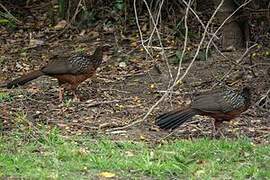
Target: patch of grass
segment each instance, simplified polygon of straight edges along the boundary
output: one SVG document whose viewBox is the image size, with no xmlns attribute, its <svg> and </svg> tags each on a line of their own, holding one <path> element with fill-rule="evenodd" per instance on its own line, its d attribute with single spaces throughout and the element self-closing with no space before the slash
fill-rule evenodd
<svg viewBox="0 0 270 180">
<path fill-rule="evenodd" d="M 76 53 L 84 53 L 85 52 L 85 48 L 81 47 L 77 47 L 75 50 Z"/>
<path fill-rule="evenodd" d="M 13 98 L 9 93 L 5 92 L 0 92 L 0 103 L 6 101 L 12 101 L 13 99 Z"/>
<path fill-rule="evenodd" d="M 55 179 L 60 178 L 71 179 L 74 177 L 81 179 L 98 176 L 100 172 L 110 172 L 121 178 L 138 179 L 145 177 L 154 177 L 158 179 L 173 178 L 195 178 L 240 179 L 253 178 L 255 179 L 270 178 L 270 159 L 269 155 L 270 149 L 270 145 L 255 145 L 247 139 L 231 140 L 220 140 L 198 139 L 193 141 L 185 140 L 170 141 L 163 144 L 159 144 L 153 147 L 143 142 L 123 141 L 113 141 L 106 139 L 93 139 L 87 136 L 73 137 L 64 137 L 56 130 L 41 129 L 39 135 L 34 138 L 25 139 L 22 133 L 13 133 L 1 136 L 0 143 L 0 178 L 9 177 L 20 177 L 34 179 Z"/>
<path fill-rule="evenodd" d="M 2 26 L 6 26 L 8 28 L 12 29 L 16 28 L 16 24 L 15 22 L 8 14 L 0 12 L 0 25 Z"/>
</svg>

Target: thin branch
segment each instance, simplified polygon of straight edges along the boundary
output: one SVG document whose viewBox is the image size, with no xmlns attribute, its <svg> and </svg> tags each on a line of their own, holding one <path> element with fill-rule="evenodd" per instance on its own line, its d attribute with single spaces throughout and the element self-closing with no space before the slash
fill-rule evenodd
<svg viewBox="0 0 270 180">
<path fill-rule="evenodd" d="M 134 7 L 134 10 L 136 23 L 139 33 L 141 41 L 141 43 L 143 47 L 149 56 L 153 59 L 153 57 L 146 47 L 145 48 L 143 36 L 139 23 L 137 11 L 136 4 L 136 0 L 134 0 L 134 5 L 133 3 Z"/>
<path fill-rule="evenodd" d="M 6 12 L 9 16 L 10 18 L 14 20 L 17 24 L 21 24 L 23 23 L 14 16 L 6 9 L 4 5 L 3 6 L 1 2 L 0 4 L 0 6 L 5 12 L 6 10 Z"/>
<path fill-rule="evenodd" d="M 187 5 L 185 16 L 184 20 L 185 32 L 185 36 L 184 45 L 180 59 L 179 65 L 178 67 L 178 71 L 175 79 L 174 84 L 176 84 L 180 76 L 181 69 L 182 65 L 182 63 L 185 53 L 187 45 L 188 35 L 188 28 L 187 21 L 189 10 L 190 10 L 191 0 L 189 0 L 189 1 Z M 207 32 L 207 29 L 206 30 Z"/>
<path fill-rule="evenodd" d="M 218 11 L 221 7 L 224 1 L 225 0 L 221 0 L 220 4 L 219 5 L 214 12 L 211 17 L 207 24 L 202 37 L 197 49 L 197 50 L 191 62 L 188 67 L 184 73 L 181 77 L 182 78 L 175 78 L 177 79 L 173 85 L 167 90 L 167 93 L 164 93 L 164 95 L 150 108 L 141 121 L 145 121 L 146 119 L 157 105 L 166 98 L 169 93 L 177 84 L 183 80 L 191 68 L 194 62 L 198 55 L 205 38 L 207 33 L 207 30 L 209 26 L 213 20 Z"/>
<path fill-rule="evenodd" d="M 146 1 L 144 0 L 144 2 L 147 8 L 149 15 L 154 26 L 154 27 L 150 35 L 149 40 L 147 45 L 149 48 L 151 41 L 152 43 L 152 38 L 155 31 L 158 37 L 161 49 L 162 58 L 165 60 L 167 68 L 168 68 L 168 70 L 170 78 L 172 78 L 172 76 L 171 69 L 170 69 L 168 60 L 165 53 L 164 48 L 162 43 L 161 38 L 159 31 L 157 27 L 159 20 L 159 19 L 161 15 L 161 11 L 164 1 L 165 0 L 162 0 L 159 6 L 159 10 L 156 18 L 156 21 L 155 21 L 148 5 Z"/>
<path fill-rule="evenodd" d="M 225 0 L 221 0 L 220 4 L 219 5 L 214 12 L 211 17 L 207 24 L 203 34 L 201 40 L 199 44 L 196 52 L 191 62 L 185 72 L 181 77 L 181 78 L 176 77 L 176 80 L 174 84 L 168 88 L 167 92 L 153 105 L 143 117 L 143 118 L 136 121 L 132 123 L 127 126 L 120 128 L 122 129 L 133 126 L 133 125 L 137 124 L 146 120 L 146 119 L 152 112 L 157 105 L 167 97 L 170 92 L 177 84 L 183 80 L 191 68 L 194 62 L 198 55 L 205 38 L 207 33 L 207 28 L 208 30 L 209 26 L 213 20 L 218 11 L 221 7 L 224 1 Z"/>
<path fill-rule="evenodd" d="M 204 24 L 200 18 L 197 14 L 192 8 L 191 6 L 190 9 L 190 10 L 197 19 L 205 31 L 205 27 L 206 28 Z M 226 59 L 228 59 L 228 57 L 227 57 L 222 53 L 214 42 L 213 40 L 212 43 L 213 45 L 220 55 L 221 55 Z M 211 33 L 207 30 L 208 37 L 211 38 L 211 36 L 212 36 L 217 39 L 218 39 L 220 38 L 216 35 L 212 33 Z M 184 0 L 183 1 L 186 6 L 188 6 L 188 3 Z M 207 55 L 206 58 L 207 60 Z"/>
<path fill-rule="evenodd" d="M 83 7 L 81 2 L 83 1 L 81 0 L 80 0 L 77 5 L 75 12 L 72 18 L 71 19 L 70 23 L 68 24 L 69 26 L 74 23 L 77 16 L 80 11 L 80 8 Z"/>
<path fill-rule="evenodd" d="M 106 104 L 117 103 L 126 101 L 131 100 L 131 98 L 128 98 L 119 100 L 114 100 L 106 101 L 96 102 L 89 104 L 85 105 L 88 107 L 90 107 Z"/>
<path fill-rule="evenodd" d="M 270 104 L 270 88 L 266 93 L 266 94 L 261 97 L 255 104 L 256 106 L 262 110 L 267 110 L 265 111 L 270 112 L 269 107 L 268 107 Z M 265 102 L 261 105 L 260 105 L 262 101 L 264 101 L 265 99 Z M 267 108 L 262 107 L 264 106 Z"/>
<path fill-rule="evenodd" d="M 207 58 L 208 53 L 210 46 L 211 42 L 213 41 L 214 37 L 216 37 L 216 35 L 219 31 L 230 18 L 243 7 L 245 6 L 253 0 L 250 0 L 246 2 L 241 5 L 233 12 L 226 18 L 214 33 L 209 41 L 207 45 L 206 52 L 206 60 Z"/>
<path fill-rule="evenodd" d="M 231 73 L 233 69 L 241 63 L 246 55 L 255 47 L 258 45 L 256 44 L 255 44 L 250 47 L 246 49 L 246 50 L 242 55 L 236 62 L 234 66 L 232 66 L 228 72 L 221 78 L 219 79 L 217 83 L 213 85 L 211 89 L 212 89 L 216 86 L 222 81 Z"/>
</svg>

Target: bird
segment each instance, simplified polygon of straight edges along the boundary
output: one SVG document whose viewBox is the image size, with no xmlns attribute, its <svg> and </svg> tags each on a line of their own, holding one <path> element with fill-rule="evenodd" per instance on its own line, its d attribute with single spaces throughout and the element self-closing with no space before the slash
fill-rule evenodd
<svg viewBox="0 0 270 180">
<path fill-rule="evenodd" d="M 193 101 L 191 102 L 190 106 L 182 109 L 178 109 L 164 113 L 157 117 L 155 123 L 159 128 L 166 130 L 173 130 L 175 129 L 196 115 L 208 116 L 214 118 L 213 125 L 213 136 L 215 136 L 220 125 L 224 121 L 229 121 L 239 116 L 243 112 L 247 110 L 251 104 L 251 92 L 250 87 L 245 86 L 242 90 L 225 89 L 217 91 L 209 91 L 209 93 L 195 97 Z"/>
<path fill-rule="evenodd" d="M 91 77 L 95 74 L 96 70 L 102 62 L 103 58 L 103 51 L 108 50 L 106 49 L 110 46 L 101 44 L 97 47 L 92 55 L 84 54 L 83 53 L 71 56 L 67 59 L 55 60 L 49 63 L 38 70 L 31 71 L 27 74 L 20 77 L 9 82 L 4 85 L 8 89 L 20 86 L 41 76 L 45 75 L 56 78 L 60 87 L 59 94 L 59 100 L 63 102 L 64 92 L 66 90 L 70 90 L 74 96 L 74 100 L 79 100 L 79 96 L 77 95 L 76 90 L 80 83 Z"/>
</svg>

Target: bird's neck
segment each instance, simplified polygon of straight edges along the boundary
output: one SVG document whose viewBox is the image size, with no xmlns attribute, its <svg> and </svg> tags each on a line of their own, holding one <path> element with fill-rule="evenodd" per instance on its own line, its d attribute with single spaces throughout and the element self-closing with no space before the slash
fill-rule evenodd
<svg viewBox="0 0 270 180">
<path fill-rule="evenodd" d="M 94 58 L 98 59 L 102 58 L 103 54 L 102 47 L 100 46 L 98 47 L 97 47 L 93 55 Z"/>
<path fill-rule="evenodd" d="M 251 95 L 249 90 L 243 90 L 241 94 L 244 98 L 246 103 L 244 104 L 251 104 Z"/>
</svg>

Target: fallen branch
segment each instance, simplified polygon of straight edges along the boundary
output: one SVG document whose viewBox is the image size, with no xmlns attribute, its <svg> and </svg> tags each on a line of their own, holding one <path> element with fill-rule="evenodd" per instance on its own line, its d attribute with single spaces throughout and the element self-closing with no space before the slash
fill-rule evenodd
<svg viewBox="0 0 270 180">
<path fill-rule="evenodd" d="M 255 103 L 256 107 L 257 107 L 262 110 L 269 112 L 270 112 L 270 89 L 266 92 L 266 94 L 264 95 Z"/>
<path fill-rule="evenodd" d="M 136 120 L 135 118 L 135 121 L 127 125 L 120 127 L 113 128 L 111 129 L 107 129 L 106 132 L 118 131 L 126 129 L 135 125 L 139 123 L 139 122 L 143 122 L 141 121 L 141 117 L 143 117 L 144 116 L 143 115 L 139 116 Z"/>
<path fill-rule="evenodd" d="M 87 107 L 92 107 L 101 105 L 108 104 L 117 103 L 127 101 L 132 99 L 130 98 L 125 98 L 127 99 L 114 100 L 106 101 L 96 102 L 88 104 L 87 103 Z"/>
</svg>

